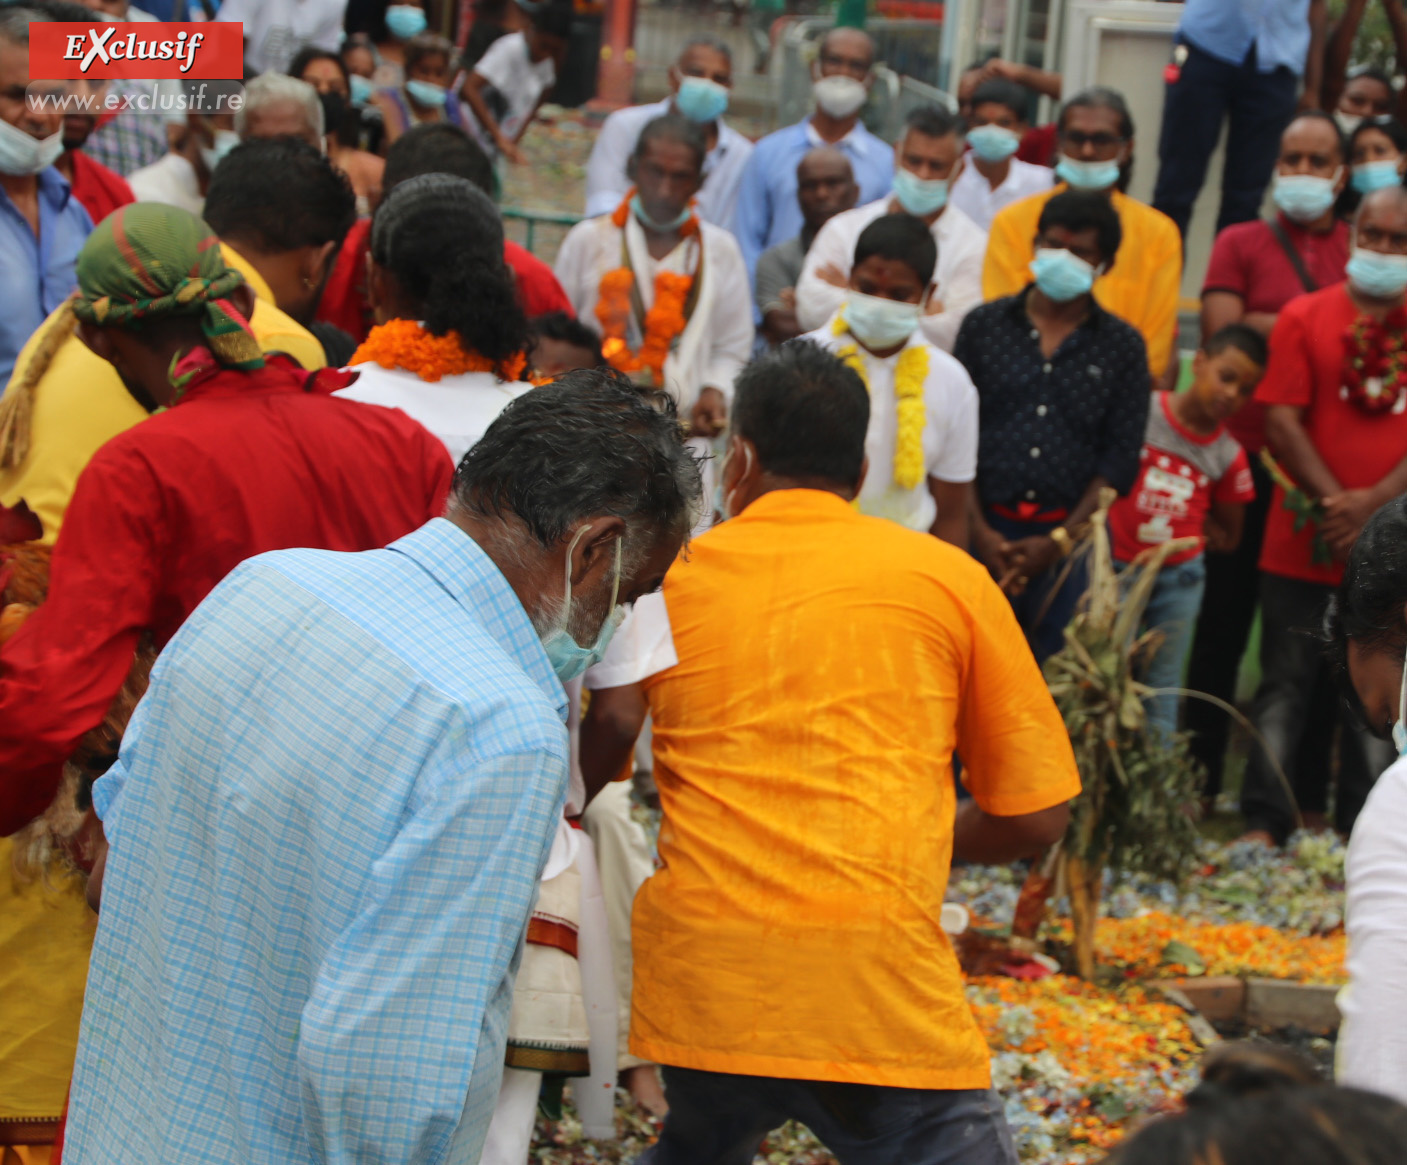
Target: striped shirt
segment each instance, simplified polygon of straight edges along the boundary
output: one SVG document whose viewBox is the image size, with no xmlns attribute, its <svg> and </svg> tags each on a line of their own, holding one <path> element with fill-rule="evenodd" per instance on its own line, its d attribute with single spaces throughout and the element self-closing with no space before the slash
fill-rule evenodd
<svg viewBox="0 0 1407 1165">
<path fill-rule="evenodd" d="M 93 788 L 111 847 L 78 1051 L 65 1153 L 81 1165 L 126 1165 L 139 1160 L 284 1165 L 297 1162 L 477 1162 L 499 1088 L 516 956 L 562 806 L 567 777 L 566 698 L 525 611 L 491 560 L 458 527 L 439 518 L 385 549 L 355 554 L 289 549 L 242 564 L 196 611 L 164 651 L 114 767 Z"/>
</svg>

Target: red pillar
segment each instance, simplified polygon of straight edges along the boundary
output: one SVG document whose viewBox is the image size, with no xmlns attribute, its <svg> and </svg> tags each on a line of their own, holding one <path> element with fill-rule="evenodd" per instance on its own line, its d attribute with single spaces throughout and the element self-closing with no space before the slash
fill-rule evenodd
<svg viewBox="0 0 1407 1165">
<path fill-rule="evenodd" d="M 603 23 L 596 98 L 589 104 L 589 108 L 615 109 L 632 103 L 635 68 L 634 32 L 638 0 L 607 0 Z"/>
</svg>

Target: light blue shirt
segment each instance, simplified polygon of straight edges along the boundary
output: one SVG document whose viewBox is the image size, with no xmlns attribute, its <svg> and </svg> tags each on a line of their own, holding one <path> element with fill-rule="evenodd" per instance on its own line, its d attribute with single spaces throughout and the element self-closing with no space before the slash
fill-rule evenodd
<svg viewBox="0 0 1407 1165">
<path fill-rule="evenodd" d="M 1303 74 L 1311 36 L 1308 16 L 1310 0 L 1187 0 L 1177 34 L 1210 55 L 1229 63 L 1241 65 L 1254 43 L 1258 71 L 1268 73 L 1279 67 L 1288 67 L 1298 76 Z"/>
<path fill-rule="evenodd" d="M 804 224 L 797 198 L 797 166 L 809 150 L 824 144 L 808 119 L 765 136 L 757 143 L 743 172 L 731 229 L 742 249 L 750 280 L 755 280 L 757 258 L 768 248 L 799 235 Z M 856 206 L 873 202 L 891 193 L 894 149 L 857 122 L 856 127 L 835 146 L 849 158 L 860 192 Z"/>
<path fill-rule="evenodd" d="M 5 192 L 0 188 L 0 335 L 0 393 L 8 383 L 21 347 L 76 286 L 75 264 L 78 253 L 94 226 L 86 209 L 72 196 L 68 181 L 52 166 L 38 174 L 39 237 Z"/>
<path fill-rule="evenodd" d="M 354 554 L 299 549 L 265 554 L 242 564 L 203 602 L 163 652 L 113 768 L 93 788 L 110 845 L 73 1085 L 65 1152 L 80 1165 L 130 1165 L 138 1161 L 254 1165 L 477 1162 L 499 1090 L 516 958 L 564 799 L 567 779 L 566 696 L 515 593 L 476 542 L 439 518 L 386 549 Z"/>
</svg>

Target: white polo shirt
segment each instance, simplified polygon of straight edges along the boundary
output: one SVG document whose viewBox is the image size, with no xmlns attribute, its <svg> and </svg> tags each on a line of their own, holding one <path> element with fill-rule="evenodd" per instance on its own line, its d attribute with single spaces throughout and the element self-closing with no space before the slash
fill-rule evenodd
<svg viewBox="0 0 1407 1165">
<path fill-rule="evenodd" d="M 978 442 L 978 394 L 964 367 L 952 356 L 928 342 L 917 330 L 899 352 L 881 360 L 859 346 L 870 394 L 870 418 L 865 441 L 868 470 L 858 501 L 862 513 L 887 518 L 914 530 L 929 531 L 938 511 L 926 478 L 958 484 L 974 481 Z M 925 421 L 922 439 L 926 479 L 911 489 L 902 489 L 894 482 L 893 467 L 897 437 L 897 404 L 895 378 L 898 361 L 907 349 L 922 346 L 929 348 L 929 366 L 924 388 Z M 851 334 L 834 335 L 834 316 L 823 327 L 802 337 L 834 352 L 855 342 Z"/>
</svg>

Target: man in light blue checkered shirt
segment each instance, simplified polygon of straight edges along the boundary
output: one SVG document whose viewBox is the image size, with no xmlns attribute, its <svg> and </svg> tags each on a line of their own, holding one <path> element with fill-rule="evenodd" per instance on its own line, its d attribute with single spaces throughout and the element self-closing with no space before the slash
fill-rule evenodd
<svg viewBox="0 0 1407 1165">
<path fill-rule="evenodd" d="M 673 407 L 597 372 L 576 372 L 512 402 L 458 469 L 449 518 L 436 520 L 384 550 L 353 554 L 291 549 L 250 559 L 214 590 L 167 646 L 113 768 L 93 788 L 111 849 L 94 881 L 102 895 L 64 1150 L 71 1165 L 289 1165 L 300 1162 L 477 1162 L 498 1091 L 517 955 L 564 796 L 567 774 L 564 681 L 583 671 L 616 623 L 614 607 L 657 587 L 698 511 L 699 469 L 683 443 Z"/>
</svg>

